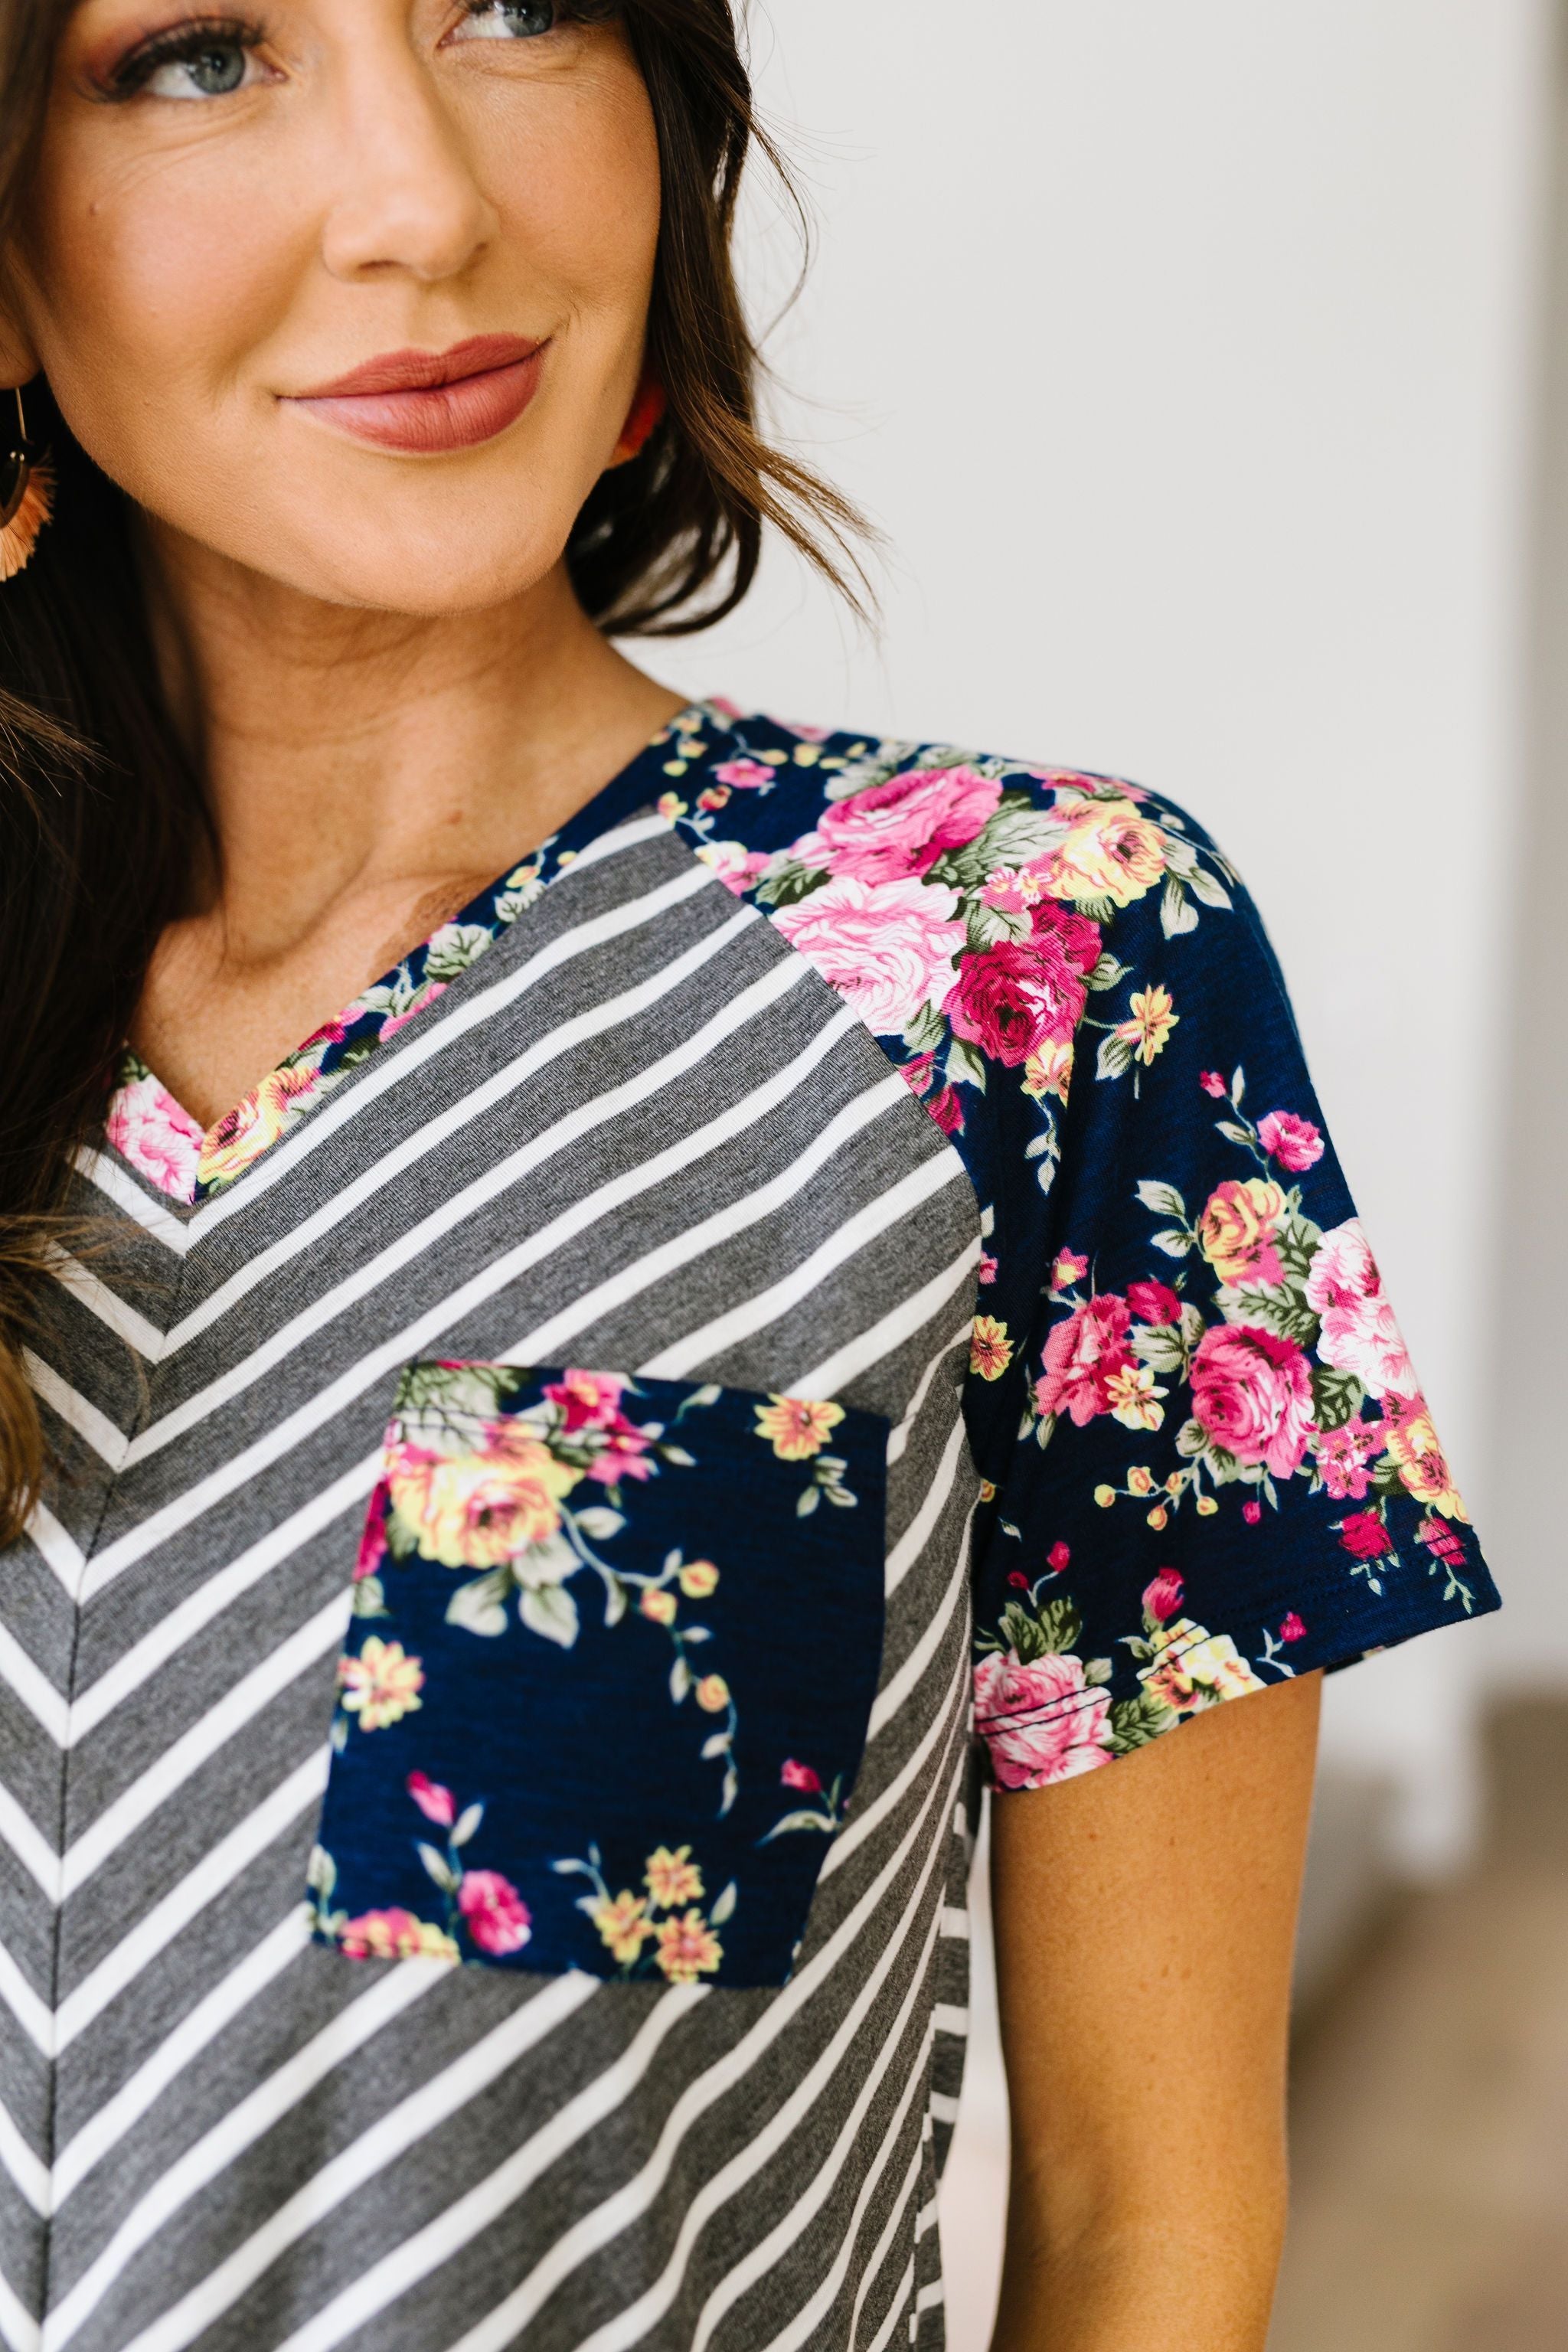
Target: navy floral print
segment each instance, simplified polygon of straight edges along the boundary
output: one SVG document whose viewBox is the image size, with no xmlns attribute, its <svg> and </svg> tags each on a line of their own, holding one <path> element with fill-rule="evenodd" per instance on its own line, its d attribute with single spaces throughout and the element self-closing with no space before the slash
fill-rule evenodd
<svg viewBox="0 0 1568 2352">
<path fill-rule="evenodd" d="M 677 726 L 683 782 L 661 804 L 733 891 L 752 899 L 858 1012 L 969 1167 L 985 1224 L 964 1416 L 984 1484 L 975 1533 L 976 1721 L 999 1786 L 1037 1787 L 1110 1763 L 1203 1708 L 1498 1605 L 1463 1503 L 1324 1129 L 1279 970 L 1252 903 L 1222 853 L 1178 808 L 1119 781 L 919 745 L 819 734 L 721 713 L 710 735 Z"/>
<path fill-rule="evenodd" d="M 788 1975 L 817 1875 L 858 1771 L 877 1682 L 882 1640 L 887 1424 L 843 1404 L 584 1371 L 440 1361 L 405 1370 L 355 1572 L 353 1630 L 341 1662 L 331 1780 L 310 1883 L 317 1935 L 353 1958 L 426 1955 L 681 1982 L 781 1983 Z"/>
</svg>

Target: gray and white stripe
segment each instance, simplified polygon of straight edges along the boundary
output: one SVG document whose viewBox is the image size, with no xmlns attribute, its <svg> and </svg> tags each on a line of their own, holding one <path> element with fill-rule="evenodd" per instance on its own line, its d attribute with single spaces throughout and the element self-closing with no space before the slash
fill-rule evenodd
<svg viewBox="0 0 1568 2352">
<path fill-rule="evenodd" d="M 650 814 L 608 832 L 447 992 L 222 1195 L 191 1213 L 156 1198 L 106 1146 L 81 1158 L 80 1201 L 109 1230 L 106 1247 L 61 1263 L 34 1377 L 66 1469 L 0 1574 L 0 2338 L 14 2352 L 614 2352 L 635 2346 L 774 2352 L 942 2341 L 934 2192 L 962 2068 L 966 1975 L 968 1527 L 978 1490 L 959 1414 L 981 1221 L 963 1165 L 873 1042 L 816 973 Z M 889 1423 L 888 1616 L 880 1685 L 850 1822 L 829 1851 L 795 1976 L 777 1991 L 663 1989 L 416 1962 L 358 1964 L 308 1943 L 300 1893 L 321 1800 L 350 1570 L 398 1370 L 428 1355 L 561 1362 L 845 1399 Z"/>
</svg>

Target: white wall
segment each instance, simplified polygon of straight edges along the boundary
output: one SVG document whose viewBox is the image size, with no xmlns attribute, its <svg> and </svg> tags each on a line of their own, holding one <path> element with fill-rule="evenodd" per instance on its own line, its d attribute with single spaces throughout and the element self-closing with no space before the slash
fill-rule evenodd
<svg viewBox="0 0 1568 2352">
<path fill-rule="evenodd" d="M 884 527 L 892 546 L 881 644 L 857 638 L 827 598 L 782 556 L 731 624 L 654 662 L 674 683 L 779 711 L 1123 772 L 1177 795 L 1215 828 L 1250 879 L 1287 966 L 1325 1108 L 1446 1434 L 1484 1525 L 1498 1129 L 1506 1070 L 1498 1034 L 1521 785 L 1519 683 L 1548 0 L 775 0 L 752 15 L 761 100 L 799 164 L 822 235 L 809 289 L 770 348 L 800 398 L 781 404 L 787 427 Z M 1463 1633 L 1426 1641 L 1331 1687 L 1330 1752 L 1385 1764 L 1402 1778 L 1406 1857 L 1440 1864 L 1467 1833 L 1468 1692 L 1488 1644 Z M 750 222 L 751 282 L 771 300 L 795 261 L 775 206 L 760 202 Z"/>
<path fill-rule="evenodd" d="M 1499 1297 L 1492 1409 L 1496 1489 L 1490 1517 L 1511 1605 L 1498 1622 L 1492 1649 L 1499 1672 L 1516 1682 L 1568 1685 L 1568 1535 L 1554 1477 L 1562 1445 L 1561 1336 L 1568 1324 L 1568 1223 L 1563 1215 L 1564 1169 L 1568 1167 L 1568 1032 L 1562 1015 L 1561 877 L 1568 870 L 1568 14 L 1564 11 L 1552 94 L 1555 125 L 1551 264 L 1534 517 L 1534 632 L 1531 650 L 1529 779 L 1518 935 L 1503 977 L 1507 992 L 1500 1004 L 1513 1066 L 1512 1096 L 1505 1134 L 1507 1186 L 1494 1258 Z"/>
</svg>

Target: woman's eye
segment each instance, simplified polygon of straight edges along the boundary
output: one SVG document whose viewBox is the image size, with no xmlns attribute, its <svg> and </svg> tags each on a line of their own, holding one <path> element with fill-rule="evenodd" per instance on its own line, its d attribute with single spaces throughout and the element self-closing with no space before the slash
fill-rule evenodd
<svg viewBox="0 0 1568 2352">
<path fill-rule="evenodd" d="M 267 78 L 256 52 L 262 37 L 258 30 L 237 21 L 231 25 L 219 22 L 187 26 L 149 43 L 128 58 L 114 72 L 107 93 L 119 99 L 143 94 L 162 100 L 197 100 L 223 97 Z"/>
<path fill-rule="evenodd" d="M 207 41 L 197 50 L 181 58 L 166 59 L 153 69 L 142 87 L 153 96 L 179 99 L 195 99 L 223 96 L 242 87 L 250 78 L 251 58 L 243 45 L 237 41 Z"/>
<path fill-rule="evenodd" d="M 470 6 L 463 27 L 455 37 L 461 39 L 527 39 L 540 37 L 554 30 L 562 14 L 558 0 L 479 0 Z"/>
</svg>

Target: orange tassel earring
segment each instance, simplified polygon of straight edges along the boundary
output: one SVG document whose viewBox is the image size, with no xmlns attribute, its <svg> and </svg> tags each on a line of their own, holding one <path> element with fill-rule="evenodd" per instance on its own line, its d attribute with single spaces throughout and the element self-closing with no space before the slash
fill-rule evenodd
<svg viewBox="0 0 1568 2352">
<path fill-rule="evenodd" d="M 647 371 L 644 375 L 610 461 L 610 467 L 616 467 L 630 462 L 640 456 L 665 415 L 668 403 L 665 389 L 656 375 Z"/>
<path fill-rule="evenodd" d="M 17 429 L 8 441 L 0 441 L 0 582 L 9 581 L 25 568 L 33 554 L 40 531 L 52 515 L 54 476 L 47 457 L 27 439 L 21 389 L 16 389 Z"/>
</svg>

